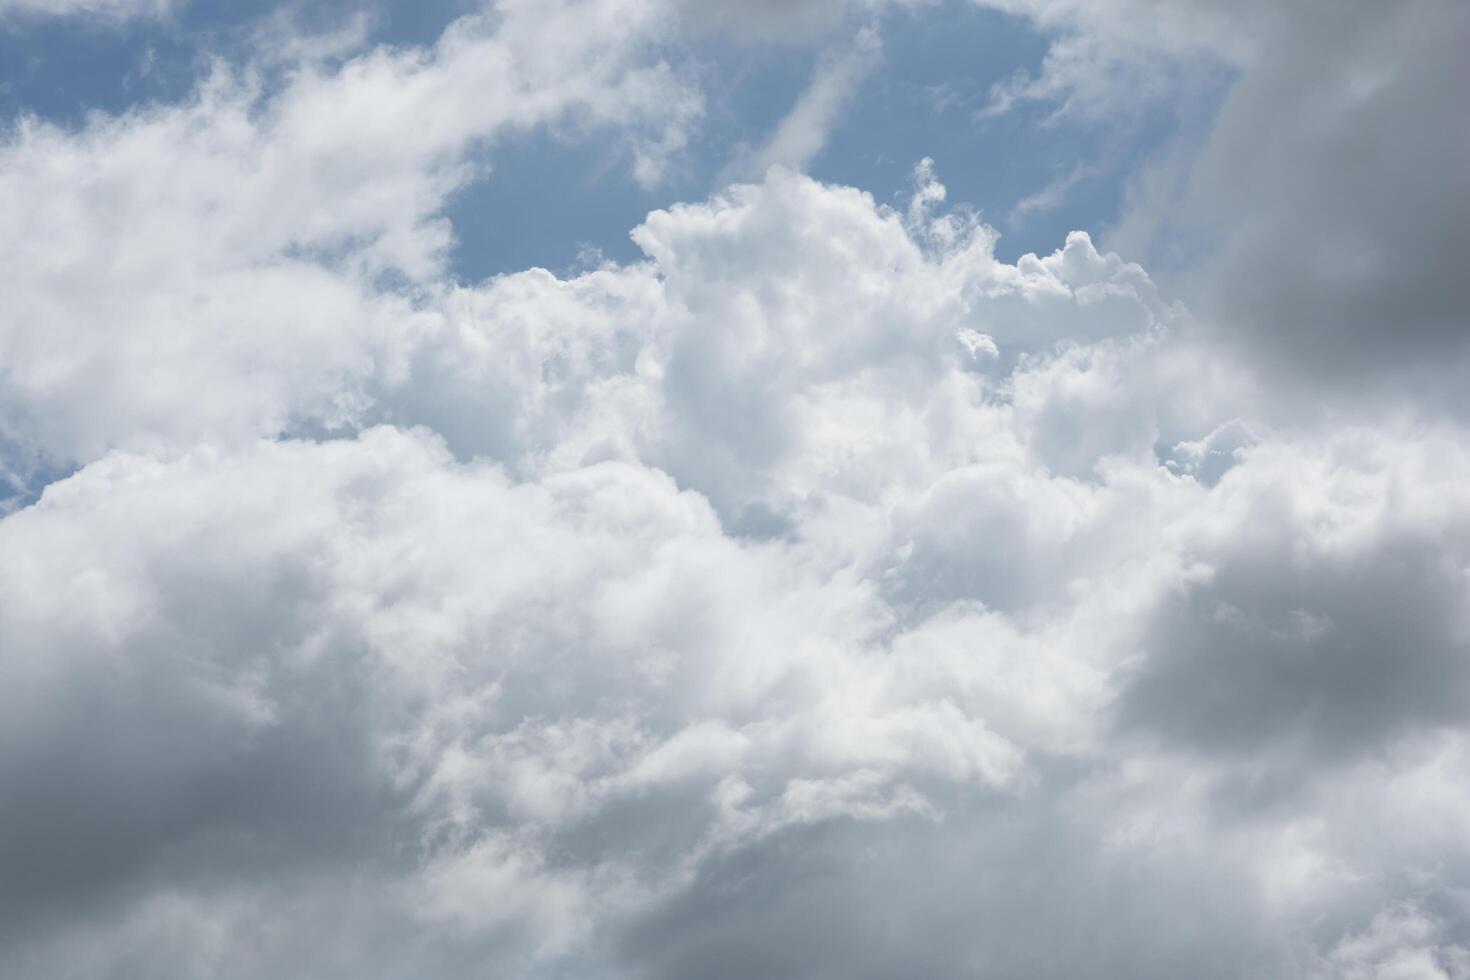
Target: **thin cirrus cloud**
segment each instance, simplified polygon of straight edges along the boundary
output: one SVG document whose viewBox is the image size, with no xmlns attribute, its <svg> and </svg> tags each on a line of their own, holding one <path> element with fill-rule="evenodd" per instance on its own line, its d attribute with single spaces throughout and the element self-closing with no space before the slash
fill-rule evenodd
<svg viewBox="0 0 1470 980">
<path fill-rule="evenodd" d="M 1361 304 L 1327 336 L 1330 276 L 1246 275 L 1239 249 L 1263 222 L 1308 240 L 1311 211 L 1367 185 L 1366 166 L 1273 209 L 1216 217 L 1218 162 L 1303 99 L 1337 94 L 1304 143 L 1373 142 L 1383 128 L 1429 142 L 1380 154 L 1425 176 L 1374 248 L 1407 248 L 1433 187 L 1461 208 L 1451 168 L 1417 168 L 1430 144 L 1458 154 L 1437 102 L 1390 124 L 1377 112 L 1457 69 L 1445 55 L 1464 18 L 1428 1 L 1401 15 L 1352 9 L 1339 31 L 1367 46 L 1362 79 L 1324 75 L 1266 105 L 1295 14 L 1203 40 L 1216 5 L 1191 3 L 1143 26 L 1148 4 L 1009 4 L 1076 54 L 1126 47 L 1151 72 L 1238 72 L 1207 141 L 1163 147 L 1114 229 L 1072 233 L 1049 254 L 998 259 L 995 230 L 947 194 L 927 159 L 898 201 L 803 174 L 857 83 L 883 84 L 877 44 L 925 5 L 806 5 L 788 12 L 791 41 L 829 52 L 748 179 L 654 209 L 631 233 L 642 259 L 457 282 L 447 269 L 456 191 L 493 168 L 497 141 L 534 129 L 603 145 L 631 180 L 662 187 L 721 122 L 683 44 L 724 31 L 737 46 L 772 44 L 781 11 L 735 26 L 719 4 L 503 3 L 457 21 L 431 46 L 377 46 L 273 74 L 222 64 L 187 99 L 65 125 L 21 118 L 0 147 L 0 279 L 0 477 L 12 484 L 0 545 L 0 974 L 55 977 L 525 977 L 1468 976 L 1470 617 L 1470 444 L 1447 392 L 1460 369 L 1449 293 L 1397 307 L 1398 260 L 1362 261 Z M 1216 247 L 1161 275 L 1105 246 L 1166 235 L 1162 217 L 1206 224 Z M 1385 362 L 1371 393 L 1297 359 L 1317 335 Z M 1003 89 L 994 119 L 1088 84 L 1085 59 L 1067 54 L 1034 67 L 1069 77 Z M 1109 71 L 1045 125 L 1095 126 L 1129 110 Z M 1270 148 L 1247 179 L 1295 181 L 1302 160 Z M 1248 308 L 1215 301 L 1230 276 L 1253 285 Z M 1354 33 L 1391 19 L 1393 44 Z"/>
<path fill-rule="evenodd" d="M 120 22 L 134 17 L 161 17 L 188 0 L 0 0 L 0 23 L 9 18 L 43 19 L 77 17 L 94 18 L 106 21 Z"/>
</svg>

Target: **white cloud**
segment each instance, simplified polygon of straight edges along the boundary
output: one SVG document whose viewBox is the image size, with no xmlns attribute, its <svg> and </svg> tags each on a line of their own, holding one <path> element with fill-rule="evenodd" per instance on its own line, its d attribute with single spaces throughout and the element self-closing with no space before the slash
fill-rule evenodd
<svg viewBox="0 0 1470 980">
<path fill-rule="evenodd" d="M 819 60 L 808 86 L 798 97 L 792 108 L 750 160 L 736 163 L 736 169 L 760 176 L 773 165 L 801 171 L 822 151 L 842 114 L 857 95 L 863 81 L 877 69 L 881 59 L 881 41 L 876 31 L 870 27 L 862 29 L 849 44 L 827 50 Z"/>
<path fill-rule="evenodd" d="M 560 119 L 609 133 L 652 134 L 635 155 L 638 168 L 649 169 L 699 107 L 665 65 L 641 56 L 651 28 L 641 4 L 506 6 L 496 19 L 463 18 L 430 51 L 377 49 L 331 72 L 303 66 L 280 93 L 265 96 L 254 78 L 220 68 L 189 104 L 141 109 L 117 118 L 99 118 L 75 133 L 29 118 L 0 146 L 0 210 L 12 232 L 0 250 L 9 313 L 0 327 L 0 417 L 14 442 L 36 442 L 63 459 L 88 459 L 109 446 L 177 447 L 200 438 L 230 439 L 274 432 L 298 420 L 333 425 L 354 419 L 362 408 L 361 386 L 376 375 L 391 375 L 415 329 L 415 294 L 435 293 L 452 231 L 440 214 L 447 196 L 474 172 L 473 150 L 495 136 Z M 384 293 L 376 284 L 386 277 L 406 279 L 411 288 Z"/>
<path fill-rule="evenodd" d="M 775 170 L 764 183 L 652 215 L 635 234 L 651 261 L 565 279 L 528 271 L 417 303 L 344 293 L 402 329 L 400 372 L 363 371 L 365 412 L 433 423 L 463 458 L 427 429 L 377 427 L 337 441 L 249 439 L 170 456 L 110 451 L 1 522 L 0 631 L 6 639 L 0 770 L 24 804 L 4 854 L 13 920 L 6 966 L 117 963 L 225 977 L 261 975 L 294 958 L 325 976 L 498 969 L 531 975 L 591 964 L 657 977 L 732 949 L 772 951 L 731 971 L 885 973 L 896 955 L 942 976 L 968 965 L 1022 972 L 1096 964 L 1115 975 L 1167 976 L 1198 956 L 1241 956 L 1270 973 L 1351 956 L 1381 908 L 1437 899 L 1443 872 L 1348 884 L 1421 859 L 1411 830 L 1389 841 L 1335 827 L 1331 799 L 1372 791 L 1378 754 L 1399 752 L 1431 807 L 1398 816 L 1427 833 L 1464 803 L 1460 727 L 1465 686 L 1451 667 L 1462 639 L 1468 468 L 1456 431 L 1361 430 L 1321 444 L 1259 426 L 1212 488 L 1160 464 L 1153 446 L 1219 443 L 1239 393 L 1188 370 L 1189 321 L 1160 301 L 1144 273 L 1074 236 L 1055 255 L 998 263 L 989 230 L 958 217 L 934 236 L 936 186 L 905 216 L 857 192 Z M 831 917 L 920 930 L 883 955 L 860 933 L 830 939 Z M 976 360 L 962 331 L 991 336 L 995 355 Z M 1152 925 L 1165 910 L 1194 924 L 1162 936 Z M 275 340 L 298 358 L 314 338 L 292 331 Z M 938 906 L 966 909 L 965 922 L 915 918 Z M 1438 861 L 1470 858 L 1442 835 Z M 1384 962 L 1418 964 L 1422 942 Z"/>
</svg>

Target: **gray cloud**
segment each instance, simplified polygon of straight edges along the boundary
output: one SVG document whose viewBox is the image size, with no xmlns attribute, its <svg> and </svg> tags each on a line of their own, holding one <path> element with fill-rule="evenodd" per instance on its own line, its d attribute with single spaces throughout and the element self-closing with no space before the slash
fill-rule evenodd
<svg viewBox="0 0 1470 980">
<path fill-rule="evenodd" d="M 1470 699 L 1470 622 L 1464 611 L 1470 528 L 1458 506 L 1441 506 L 1461 497 L 1461 448 L 1440 445 L 1427 460 L 1421 448 L 1378 451 L 1402 454 L 1391 489 L 1360 454 L 1363 448 L 1338 444 L 1323 461 L 1302 448 L 1303 460 L 1287 460 L 1280 449 L 1255 450 L 1212 491 L 1239 521 L 1226 532 L 1203 519 L 1188 554 L 1199 564 L 1198 578 L 1163 603 L 1144 640 L 1150 655 L 1129 685 L 1121 706 L 1129 723 L 1154 726 L 1175 746 L 1251 758 L 1256 767 L 1271 767 L 1278 746 L 1298 779 L 1326 764 L 1374 750 L 1405 729 L 1458 726 Z M 1368 484 L 1349 497 L 1333 486 L 1357 478 Z"/>
<path fill-rule="evenodd" d="M 1465 252 L 1466 204 L 1470 197 L 1470 137 L 1456 124 L 1456 93 L 1470 83 L 1461 53 L 1470 27 L 1463 5 L 1432 0 L 1400 4 L 1288 5 L 1277 18 L 1264 18 L 1200 152 L 1186 161 L 1177 189 L 1141 194 L 1137 209 L 1124 220 L 1120 243 L 1146 250 L 1149 237 L 1203 241 L 1210 256 L 1204 265 L 1187 267 L 1198 309 L 1218 327 L 1223 338 L 1284 386 L 1305 381 L 1395 397 L 1403 384 L 1438 386 L 1447 397 L 1463 375 L 1469 309 L 1456 283 L 1458 256 Z"/>
<path fill-rule="evenodd" d="M 1294 31 L 1282 37 L 1231 93 L 1198 170 L 1196 193 L 1229 234 L 1213 283 L 1214 305 L 1229 322 L 1247 324 L 1251 343 L 1305 375 L 1362 377 L 1434 360 L 1463 358 L 1470 312 L 1463 291 L 1456 288 L 1458 258 L 1470 245 L 1466 230 L 1470 225 L 1470 136 L 1459 126 L 1445 124 L 1456 115 L 1455 93 L 1470 83 L 1462 46 L 1470 31 L 1470 14 L 1463 6 L 1430 1 L 1399 6 L 1352 5 L 1344 18 L 1304 18 Z"/>
</svg>

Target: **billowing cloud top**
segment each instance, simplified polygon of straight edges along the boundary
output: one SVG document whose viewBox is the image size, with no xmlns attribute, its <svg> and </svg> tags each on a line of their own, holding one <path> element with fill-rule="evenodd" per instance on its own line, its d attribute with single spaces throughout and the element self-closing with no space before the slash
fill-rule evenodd
<svg viewBox="0 0 1470 980">
<path fill-rule="evenodd" d="M 927 158 L 895 201 L 805 173 L 866 76 L 881 71 L 884 32 L 937 13 L 924 3 L 719 4 L 563 0 L 495 3 L 453 22 L 429 45 L 339 43 L 218 58 L 184 95 L 70 122 L 22 112 L 0 148 L 0 975 L 23 977 L 1161 977 L 1470 978 L 1470 456 L 1461 393 L 1470 306 L 1450 276 L 1469 203 L 1470 148 L 1439 84 L 1464 77 L 1465 10 L 1443 2 L 1345 6 L 1338 32 L 1299 50 L 1309 5 L 1215 33 L 1216 3 L 995 3 L 1053 39 L 1036 71 L 1000 80 L 968 125 L 1044 102 L 1047 126 L 1110 124 L 1168 91 L 1123 85 L 1224 70 L 1233 80 L 1210 133 L 1180 137 L 1133 184 L 1112 233 L 1160 256 L 1168 282 L 1076 230 L 1047 255 L 1002 256 L 998 231 L 947 196 Z M 824 47 L 791 113 L 717 169 L 743 179 L 655 209 L 630 233 L 641 258 L 464 278 L 451 264 L 458 226 L 457 195 L 494 174 L 497 147 L 531 132 L 591 143 L 639 189 L 663 187 L 696 153 L 710 98 L 698 61 L 776 43 Z M 187 5 L 112 1 L 48 11 L 91 32 Z M 1209 233 L 1198 250 L 1158 246 L 1187 221 Z M 1333 68 L 1300 88 L 1294 57 Z M 17 24 L 47 18 L 12 2 Z"/>
</svg>

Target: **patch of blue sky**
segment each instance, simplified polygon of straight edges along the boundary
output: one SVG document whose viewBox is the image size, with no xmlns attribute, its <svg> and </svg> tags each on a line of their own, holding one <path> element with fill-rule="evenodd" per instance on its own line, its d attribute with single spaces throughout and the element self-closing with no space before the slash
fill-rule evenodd
<svg viewBox="0 0 1470 980">
<path fill-rule="evenodd" d="M 69 476 L 78 469 L 72 462 L 47 459 L 33 447 L 16 441 L 7 434 L 4 418 L 0 416 L 0 517 L 29 506 L 38 500 L 46 487 Z"/>
<path fill-rule="evenodd" d="M 92 112 L 119 114 L 142 104 L 176 102 L 187 98 L 219 59 L 232 64 L 259 63 L 263 19 L 281 12 L 300 33 L 328 33 L 348 23 L 363 6 L 360 0 L 316 0 L 312 3 L 283 3 L 279 0 L 191 0 L 166 17 L 141 17 L 117 21 L 80 16 L 54 17 L 19 15 L 0 20 L 0 124 L 9 124 L 25 113 L 62 125 L 77 126 Z M 432 43 L 448 24 L 471 8 L 474 0 L 395 0 L 375 5 L 364 23 L 368 43 L 403 45 Z"/>
<path fill-rule="evenodd" d="M 118 24 L 93 22 L 82 18 L 26 18 L 0 22 L 0 116 L 8 127 L 21 115 L 31 115 L 65 126 L 79 125 L 90 112 L 117 114 L 142 103 L 177 100 L 191 92 L 203 68 L 198 39 L 185 32 L 178 23 L 165 20 L 134 20 Z"/>
</svg>

